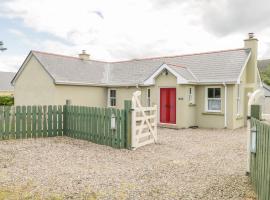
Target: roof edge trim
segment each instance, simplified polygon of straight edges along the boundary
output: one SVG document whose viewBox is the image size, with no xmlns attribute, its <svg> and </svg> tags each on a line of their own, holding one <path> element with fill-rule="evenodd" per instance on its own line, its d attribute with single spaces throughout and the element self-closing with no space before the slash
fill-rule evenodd
<svg viewBox="0 0 270 200">
<path fill-rule="evenodd" d="M 250 51 L 247 58 L 246 59 L 244 64 L 241 69 L 240 73 L 237 79 L 237 84 L 240 84 L 241 78 L 241 77 L 243 74 L 244 70 L 245 70 L 249 60 L 251 56 L 251 51 Z"/>
<path fill-rule="evenodd" d="M 180 75 L 174 70 L 165 63 L 163 63 L 152 75 L 143 82 L 144 85 L 154 85 L 155 83 L 155 78 L 165 69 L 166 69 L 174 75 L 177 79 L 177 84 L 185 84 L 189 83 L 189 81 L 185 79 L 185 78 Z"/>
</svg>

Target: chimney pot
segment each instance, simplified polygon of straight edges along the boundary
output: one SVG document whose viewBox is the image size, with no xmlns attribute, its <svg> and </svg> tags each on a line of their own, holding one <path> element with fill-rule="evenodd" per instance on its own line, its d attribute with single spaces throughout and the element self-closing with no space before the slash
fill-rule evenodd
<svg viewBox="0 0 270 200">
<path fill-rule="evenodd" d="M 90 59 L 90 55 L 86 53 L 86 50 L 82 50 L 82 52 L 83 53 L 79 54 L 79 58 L 82 60 L 89 60 Z"/>
<path fill-rule="evenodd" d="M 254 37 L 254 33 L 250 32 L 252 33 L 248 33 L 249 39 L 253 39 Z"/>
</svg>

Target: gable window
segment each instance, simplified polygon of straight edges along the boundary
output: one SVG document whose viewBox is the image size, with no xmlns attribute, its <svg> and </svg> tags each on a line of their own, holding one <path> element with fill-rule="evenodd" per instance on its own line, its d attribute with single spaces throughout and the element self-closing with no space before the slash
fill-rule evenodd
<svg viewBox="0 0 270 200">
<path fill-rule="evenodd" d="M 116 90 L 114 89 L 109 89 L 109 106 L 113 107 L 116 106 Z"/>
<path fill-rule="evenodd" d="M 147 106 L 150 107 L 151 105 L 151 90 L 149 87 L 147 90 Z"/>
<path fill-rule="evenodd" d="M 207 100 L 206 98 L 206 110 L 210 112 L 220 112 L 221 110 L 221 88 L 217 88 L 213 87 L 214 88 L 210 87 L 212 88 L 207 88 L 206 91 L 207 95 L 206 93 Z"/>
<path fill-rule="evenodd" d="M 188 87 L 188 100 L 190 104 L 195 104 L 195 88 L 194 87 L 190 87 L 189 89 Z"/>
<path fill-rule="evenodd" d="M 240 115 L 241 111 L 241 102 L 240 93 L 241 95 L 240 90 L 240 86 L 238 83 L 237 88 L 237 115 Z"/>
</svg>

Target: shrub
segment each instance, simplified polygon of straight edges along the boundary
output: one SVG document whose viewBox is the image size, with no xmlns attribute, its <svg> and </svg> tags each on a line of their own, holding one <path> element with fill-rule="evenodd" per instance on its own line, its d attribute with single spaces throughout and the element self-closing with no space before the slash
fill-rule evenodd
<svg viewBox="0 0 270 200">
<path fill-rule="evenodd" d="M 0 96 L 0 106 L 10 106 L 14 105 L 14 97 L 8 96 Z"/>
</svg>

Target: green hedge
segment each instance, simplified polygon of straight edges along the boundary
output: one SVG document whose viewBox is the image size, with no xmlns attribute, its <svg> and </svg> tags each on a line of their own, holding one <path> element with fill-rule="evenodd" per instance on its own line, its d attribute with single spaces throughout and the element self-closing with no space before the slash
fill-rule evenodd
<svg viewBox="0 0 270 200">
<path fill-rule="evenodd" d="M 14 105 L 14 97 L 8 96 L 0 96 L 0 106 L 10 106 Z"/>
</svg>

